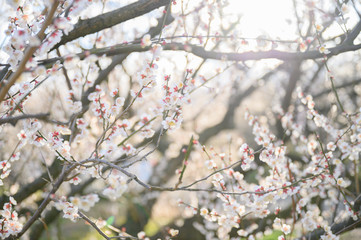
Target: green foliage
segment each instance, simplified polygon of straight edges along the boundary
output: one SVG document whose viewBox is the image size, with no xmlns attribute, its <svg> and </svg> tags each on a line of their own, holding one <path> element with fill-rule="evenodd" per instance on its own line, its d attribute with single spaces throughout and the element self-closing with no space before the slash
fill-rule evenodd
<svg viewBox="0 0 361 240">
<path fill-rule="evenodd" d="M 158 233 L 159 229 L 159 226 L 154 220 L 150 219 L 144 228 L 145 233 L 146 231 L 147 236 L 153 236 Z"/>
<path fill-rule="evenodd" d="M 269 235 L 264 236 L 262 239 L 259 240 L 273 240 L 279 238 L 277 237 L 283 234 L 282 231 L 276 230 L 274 231 Z"/>
<path fill-rule="evenodd" d="M 114 216 L 110 216 L 106 221 L 106 225 L 108 226 L 113 224 L 115 220 L 115 217 Z"/>
</svg>

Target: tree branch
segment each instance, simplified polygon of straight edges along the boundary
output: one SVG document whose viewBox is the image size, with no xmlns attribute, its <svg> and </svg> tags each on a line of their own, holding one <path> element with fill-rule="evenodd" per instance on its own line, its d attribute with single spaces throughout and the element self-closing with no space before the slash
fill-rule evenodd
<svg viewBox="0 0 361 240">
<path fill-rule="evenodd" d="M 92 18 L 84 20 L 80 20 L 75 26 L 73 30 L 67 35 L 63 37 L 59 43 L 54 46 L 51 50 L 53 50 L 66 43 L 81 37 L 94 33 L 98 32 L 104 29 L 108 28 L 134 18 L 138 17 L 158 8 L 169 4 L 170 0 L 140 0 L 136 2 L 110 12 L 102 14 Z"/>
<path fill-rule="evenodd" d="M 41 113 L 39 114 L 26 114 L 18 116 L 13 116 L 5 118 L 1 118 L 0 121 L 0 125 L 8 123 L 12 124 L 14 127 L 19 120 L 32 118 L 39 119 L 47 119 L 47 117 L 51 114 L 47 113 Z"/>
<path fill-rule="evenodd" d="M 175 43 L 170 43 L 163 46 L 163 50 L 178 51 L 186 51 L 204 59 L 226 60 L 231 61 L 243 61 L 269 59 L 276 59 L 284 61 L 314 59 L 324 58 L 325 56 L 330 57 L 346 52 L 359 50 L 361 48 L 361 44 L 351 45 L 342 44 L 332 48 L 329 48 L 330 53 L 326 55 L 315 50 L 304 52 L 290 52 L 275 50 L 263 51 L 255 52 L 251 51 L 239 53 L 228 52 L 208 51 L 201 46 L 189 44 Z M 111 56 L 122 54 L 128 54 L 134 52 L 144 52 L 150 50 L 152 47 L 143 47 L 139 44 L 133 44 L 127 45 L 122 44 L 104 48 L 88 50 L 76 55 L 81 59 L 83 59 L 90 54 Z M 58 57 L 55 58 L 40 60 L 38 64 L 45 65 L 49 65 L 58 61 L 63 62 L 67 57 Z"/>
<path fill-rule="evenodd" d="M 344 44 L 351 45 L 349 44 L 353 44 L 354 40 L 356 39 L 359 34 L 361 30 L 361 19 L 355 26 L 352 30 L 347 36 L 344 42 Z"/>
</svg>

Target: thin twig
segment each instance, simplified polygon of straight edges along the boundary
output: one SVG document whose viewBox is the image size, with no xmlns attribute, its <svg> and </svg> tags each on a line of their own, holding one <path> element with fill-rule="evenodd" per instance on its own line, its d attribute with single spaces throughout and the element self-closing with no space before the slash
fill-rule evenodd
<svg viewBox="0 0 361 240">
<path fill-rule="evenodd" d="M 106 239 L 108 240 L 110 239 L 101 229 L 100 230 L 98 226 L 85 215 L 82 212 L 78 211 L 78 215 L 88 223 L 102 236 Z"/>
</svg>

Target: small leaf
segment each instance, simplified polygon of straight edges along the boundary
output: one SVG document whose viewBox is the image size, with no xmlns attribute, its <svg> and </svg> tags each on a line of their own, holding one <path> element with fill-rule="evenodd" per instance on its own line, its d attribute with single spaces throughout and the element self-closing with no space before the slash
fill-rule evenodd
<svg viewBox="0 0 361 240">
<path fill-rule="evenodd" d="M 113 216 L 109 217 L 106 221 L 106 225 L 108 226 L 113 224 L 115 219 L 115 218 L 116 217 Z"/>
</svg>

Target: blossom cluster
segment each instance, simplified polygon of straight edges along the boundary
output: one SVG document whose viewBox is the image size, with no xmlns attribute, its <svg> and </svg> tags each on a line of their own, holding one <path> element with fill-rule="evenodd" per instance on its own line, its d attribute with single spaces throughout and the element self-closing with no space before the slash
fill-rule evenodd
<svg viewBox="0 0 361 240">
<path fill-rule="evenodd" d="M 79 219 L 78 208 L 78 207 L 73 204 L 69 202 L 67 202 L 65 198 L 63 198 L 56 202 L 55 201 L 55 206 L 58 211 L 62 211 L 63 213 L 63 218 L 69 219 L 74 222 L 75 222 L 78 217 Z"/>
<path fill-rule="evenodd" d="M 123 194 L 128 188 L 127 182 L 123 175 L 117 170 L 112 170 L 110 175 L 109 176 L 106 181 L 108 185 L 103 191 L 103 195 L 113 200 L 114 200 L 122 196 Z"/>
<path fill-rule="evenodd" d="M 261 36 L 256 38 L 240 38 L 241 46 L 234 55 L 228 52 L 221 56 L 220 49 L 238 47 L 236 30 L 226 36 L 226 27 L 235 25 L 217 9 L 228 6 L 229 1 L 188 1 L 190 11 L 179 1 L 172 1 L 170 6 L 145 16 L 160 16 L 161 31 L 154 35 L 155 27 L 141 34 L 136 26 L 131 30 L 115 26 L 77 40 L 61 44 L 96 11 L 85 11 L 88 7 L 101 9 L 108 14 L 115 8 L 134 1 L 113 2 L 85 0 L 37 1 L 28 0 L 9 3 L 18 5 L 10 15 L 1 52 L 5 76 L 0 79 L 1 89 L 9 83 L 9 89 L 0 104 L 2 120 L 7 121 L 0 129 L 5 138 L 0 145 L 12 146 L 10 151 L 5 146 L 0 165 L 0 185 L 8 187 L 4 193 L 25 192 L 20 184 L 9 185 L 6 181 L 16 179 L 14 172 L 20 171 L 28 178 L 20 183 L 32 181 L 42 189 L 52 188 L 59 196 L 51 195 L 55 208 L 63 213 L 63 217 L 75 222 L 81 215 L 80 211 L 88 211 L 100 201 L 98 194 L 115 201 L 134 192 L 144 194 L 137 201 L 146 202 L 155 196 L 129 186 L 134 182 L 151 191 L 189 191 L 185 198 L 195 195 L 197 199 L 189 205 L 185 199 L 178 202 L 193 215 L 200 214 L 204 221 L 193 225 L 208 239 L 228 239 L 232 237 L 254 239 L 273 231 L 280 232 L 279 240 L 291 239 L 294 234 L 303 235 L 319 229 L 323 231 L 322 239 L 339 239 L 331 228 L 331 224 L 351 219 L 357 221 L 361 218 L 353 194 L 353 182 L 359 178 L 359 158 L 361 150 L 361 109 L 345 111 L 335 89 L 337 107 L 342 113 L 333 118 L 323 112 L 311 95 L 305 95 L 299 87 L 295 104 L 284 109 L 277 104 L 267 116 L 255 116 L 252 108 L 243 113 L 253 135 L 253 141 L 232 141 L 218 153 L 219 139 L 215 139 L 214 153 L 208 155 L 207 148 L 209 137 L 203 137 L 233 127 L 227 121 L 210 128 L 209 132 L 200 132 L 210 121 L 202 122 L 202 111 L 213 105 L 208 102 L 225 98 L 226 93 L 232 93 L 225 119 L 230 116 L 239 119 L 236 99 L 248 83 L 237 85 L 243 76 L 251 77 L 248 62 L 231 64 L 226 55 L 237 59 L 237 55 L 251 57 L 258 54 L 238 52 L 256 46 L 261 53 L 271 45 L 272 50 L 266 54 L 283 54 L 275 50 L 284 41 Z M 326 57 L 336 53 L 322 36 L 327 27 L 317 23 L 312 26 L 317 19 L 313 19 L 307 31 L 314 34 L 283 44 L 290 50 L 295 44 L 303 56 L 313 55 Z M 16 200 L 10 196 L 10 202 L 4 204 L 0 218 L 1 224 L 0 239 L 15 236 L 21 232 L 23 222 L 15 210 Z M 183 170 L 176 170 L 180 177 L 174 188 L 163 182 L 153 187 L 156 178 L 169 180 L 173 177 L 160 172 L 167 170 L 173 172 L 183 162 Z M 219 64 L 233 72 L 242 69 L 242 77 L 237 77 L 232 86 L 225 86 L 225 78 L 218 78 L 223 72 Z M 195 101 L 208 101 L 203 110 L 193 103 L 193 96 L 202 91 L 215 93 L 210 97 L 199 94 Z M 178 146 L 190 133 L 196 137 L 188 149 Z M 179 235 L 178 229 L 165 228 L 164 234 L 168 240 Z M 140 174 L 156 173 L 148 182 L 135 175 L 138 166 Z M 88 195 L 82 195 L 83 186 L 96 180 Z M 175 59 L 167 58 L 168 51 L 181 52 Z M 175 24 L 165 27 L 168 16 L 175 17 Z M 19 70 L 20 74 L 13 84 L 7 80 Z M 26 116 L 35 109 L 46 111 L 40 115 Z M 52 5 L 56 7 L 50 22 L 46 20 Z M 36 171 L 22 171 L 32 164 L 39 166 Z M 334 80 L 325 60 L 327 79 Z M 224 106 L 209 110 L 217 116 Z M 147 239 L 145 231 L 137 233 L 138 239 Z M 6 138 L 15 131 L 15 144 Z M 197 167 L 188 175 L 189 169 L 200 162 L 203 169 Z M 209 58 L 221 59 L 218 65 L 211 61 L 205 62 Z M 123 44 L 107 46 L 120 38 Z M 339 7 L 340 19 L 345 9 L 342 3 Z M 115 55 L 119 49 L 122 53 L 122 62 Z M 308 9 L 315 6 L 314 1 L 307 1 Z M 266 222 L 267 230 L 255 223 Z M 26 59 L 26 54 L 30 48 L 35 50 Z M 217 74 L 210 78 L 213 67 Z M 345 34 L 350 32 L 344 22 Z M 190 26 L 189 22 L 197 22 L 197 26 Z M 102 221 L 102 227 L 112 225 Z M 223 23 L 214 27 L 213 21 Z M 112 228 L 120 234 L 125 231 Z M 138 53 L 127 52 L 134 48 Z M 193 183 L 184 185 L 190 178 Z M 174 70 L 183 68 L 181 74 Z M 178 153 L 176 159 L 170 156 Z"/>
<path fill-rule="evenodd" d="M 295 220 L 274 218 L 273 230 L 282 230 L 283 234 L 277 239 L 285 239 L 293 230 L 294 226 L 300 226 L 309 233 L 318 228 L 323 228 L 325 232 L 320 239 L 338 239 L 338 236 L 333 233 L 327 220 L 329 216 L 316 205 L 311 203 L 313 197 L 321 196 L 330 199 L 325 204 L 334 204 L 338 202 L 337 192 L 344 194 L 342 189 L 346 189 L 351 184 L 350 180 L 343 177 L 346 170 L 342 162 L 348 159 L 355 161 L 359 151 L 359 114 L 345 116 L 352 119 L 350 128 L 338 129 L 331 124 L 330 120 L 315 110 L 315 104 L 311 96 L 306 96 L 298 89 L 298 95 L 301 102 L 306 108 L 308 123 L 317 128 L 323 129 L 328 135 L 329 140 L 324 147 L 316 135 L 308 139 L 302 135 L 302 125 L 295 123 L 293 114 L 280 112 L 283 116 L 280 120 L 288 135 L 295 144 L 300 143 L 296 149 L 310 158 L 304 160 L 306 165 L 303 170 L 298 169 L 300 164 L 289 160 L 287 147 L 273 135 L 265 123 L 261 123 L 258 118 L 252 115 L 247 111 L 245 115 L 247 121 L 252 126 L 255 142 L 262 147 L 257 152 L 244 143 L 239 150 L 239 163 L 242 173 L 222 160 L 224 156 L 220 157 L 223 166 L 220 172 L 215 159 L 210 159 L 205 162 L 207 169 L 212 171 L 212 183 L 218 192 L 215 196 L 217 204 L 211 203 L 211 200 L 206 200 L 201 206 L 209 205 L 214 207 L 192 207 L 180 200 L 180 204 L 195 210 L 194 214 L 199 211 L 207 222 L 217 222 L 217 229 L 213 228 L 211 224 L 206 224 L 202 227 L 198 226 L 200 231 L 214 229 L 220 239 L 227 239 L 232 229 L 239 228 L 243 218 L 251 216 L 258 218 L 270 218 L 272 209 L 276 209 L 276 216 L 289 201 L 294 202 Z M 249 184 L 244 176 L 245 172 L 255 169 L 255 153 L 258 160 L 267 165 L 268 173 L 265 177 L 265 170 L 258 172 L 264 176 L 259 181 L 260 185 Z M 340 216 L 348 216 L 357 221 L 358 215 L 354 210 L 348 199 L 344 198 L 345 209 L 340 212 Z M 255 228 L 241 229 L 237 231 L 240 237 L 252 237 Z M 285 204 L 277 205 L 281 201 L 286 201 Z M 351 130 L 353 134 L 344 134 Z"/>
<path fill-rule="evenodd" d="M 1 218 L 0 221 L 1 225 L 0 238 L 3 239 L 8 237 L 12 235 L 15 235 L 21 231 L 23 226 L 21 222 L 19 221 L 18 214 L 14 208 L 17 204 L 16 200 L 12 197 L 10 197 L 9 202 L 5 203 L 3 207 L 3 210 L 0 210 L 0 214 Z"/>
</svg>

